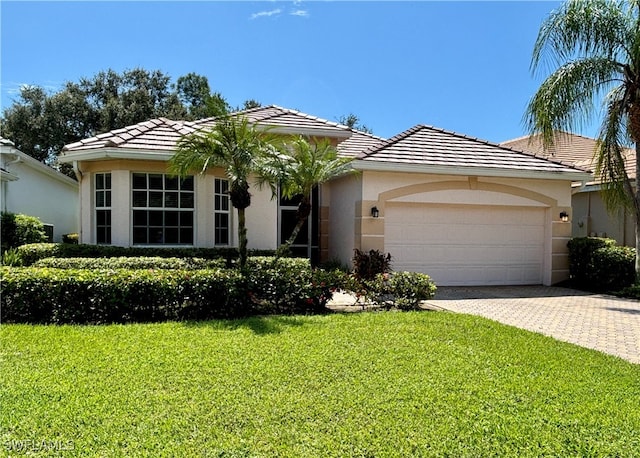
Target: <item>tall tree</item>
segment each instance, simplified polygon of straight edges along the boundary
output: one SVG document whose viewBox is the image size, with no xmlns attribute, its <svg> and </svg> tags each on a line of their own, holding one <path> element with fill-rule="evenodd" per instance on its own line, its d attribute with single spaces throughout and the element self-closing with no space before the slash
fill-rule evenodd
<svg viewBox="0 0 640 458">
<path fill-rule="evenodd" d="M 352 113 L 347 114 L 349 115 L 343 115 L 338 118 L 338 122 L 347 126 L 354 129 L 371 134 L 374 132 L 368 127 L 360 122 L 360 118 L 356 115 Z"/>
<path fill-rule="evenodd" d="M 169 167 L 170 171 L 182 176 L 192 173 L 204 174 L 213 167 L 219 167 L 224 168 L 230 183 L 229 195 L 233 207 L 237 209 L 238 216 L 239 260 L 241 269 L 245 269 L 247 257 L 247 236 L 245 210 L 250 206 L 251 198 L 249 180 L 251 175 L 257 171 L 258 157 L 273 150 L 273 140 L 264 130 L 260 130 L 254 125 L 249 123 L 247 119 L 230 116 L 218 121 L 213 129 L 199 131 L 181 138 L 178 143 L 176 153 L 170 161 Z"/>
<path fill-rule="evenodd" d="M 279 253 L 286 254 L 310 215 L 312 208 L 311 198 L 314 187 L 343 175 L 356 172 L 351 167 L 352 158 L 339 157 L 336 148 L 326 139 L 311 142 L 309 138 L 299 136 L 284 144 L 282 151 L 272 152 L 263 163 L 261 177 L 271 183 L 279 183 L 281 196 L 288 199 L 298 197 L 300 200 L 296 214 L 296 224 L 291 234 L 283 245 L 279 248 Z"/>
<path fill-rule="evenodd" d="M 595 114 L 595 101 L 602 101 L 603 115 L 595 152 L 596 172 L 602 182 L 604 201 L 610 209 L 623 208 L 630 210 L 634 217 L 636 228 L 636 276 L 640 281 L 640 188 L 634 185 L 625 169 L 623 153 L 625 145 L 635 145 L 636 157 L 636 169 L 640 171 L 640 3 L 636 1 L 586 0 L 569 0 L 550 14 L 541 27 L 533 50 L 532 69 L 536 70 L 544 63 L 550 62 L 556 69 L 545 79 L 527 107 L 525 119 L 531 134 L 541 134 L 545 147 L 552 147 L 557 131 L 576 131 Z"/>
<path fill-rule="evenodd" d="M 90 78 L 83 78 L 78 82 L 67 82 L 60 91 L 50 94 L 40 87 L 30 86 L 23 87 L 17 100 L 4 110 L 0 125 L 0 135 L 13 141 L 17 148 L 33 157 L 55 167 L 57 157 L 64 145 L 87 137 L 159 117 L 181 120 L 190 120 L 227 114 L 229 106 L 220 93 L 211 93 L 206 78 L 194 73 L 178 78 L 177 84 L 171 87 L 169 77 L 161 72 L 135 69 L 120 73 L 110 70 L 100 72 Z M 70 168 L 67 173 L 74 176 Z"/>
<path fill-rule="evenodd" d="M 179 77 L 176 82 L 175 87 L 178 96 L 188 112 L 188 118 L 192 120 L 210 117 L 216 117 L 223 116 L 229 113 L 230 107 L 224 97 L 219 93 L 211 93 L 208 81 L 206 77 L 194 73 Z"/>
</svg>

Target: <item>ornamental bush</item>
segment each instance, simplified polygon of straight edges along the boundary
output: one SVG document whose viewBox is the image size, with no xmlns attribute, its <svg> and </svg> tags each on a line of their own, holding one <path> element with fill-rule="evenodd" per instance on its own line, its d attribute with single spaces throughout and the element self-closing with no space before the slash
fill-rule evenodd
<svg viewBox="0 0 640 458">
<path fill-rule="evenodd" d="M 224 259 L 228 268 L 238 256 L 237 248 L 185 248 L 149 247 L 123 247 L 107 245 L 74 244 L 62 243 L 38 243 L 19 246 L 18 251 L 25 266 L 29 266 L 41 259 L 52 257 L 61 258 L 99 258 L 128 257 L 157 257 L 219 259 Z M 274 250 L 250 250 L 250 255 L 254 256 L 265 255 L 273 255 Z"/>
<path fill-rule="evenodd" d="M 225 259 L 180 258 L 146 257 L 128 257 L 106 258 L 55 258 L 51 257 L 38 260 L 33 265 L 33 267 L 42 267 L 68 269 L 180 269 L 184 270 L 197 269 L 224 268 L 227 265 Z"/>
<path fill-rule="evenodd" d="M 568 243 L 570 276 L 573 286 L 590 291 L 601 292 L 617 291 L 633 284 L 635 280 L 635 248 L 617 246 L 616 241 L 612 239 L 589 237 L 573 238 Z"/>
<path fill-rule="evenodd" d="M 20 214 L 16 214 L 9 212 L 2 212 L 0 219 L 2 248 L 3 252 L 9 249 L 18 247 L 25 244 L 47 242 L 47 236 L 44 230 L 44 225 L 37 217 Z"/>
<path fill-rule="evenodd" d="M 374 279 L 365 282 L 365 295 L 373 302 L 379 305 L 390 307 L 395 307 L 401 310 L 418 310 L 422 301 L 433 298 L 437 289 L 435 284 L 428 275 L 422 273 L 410 272 L 396 272 L 389 274 L 378 274 Z"/>
<path fill-rule="evenodd" d="M 246 287 L 249 299 L 258 313 L 275 313 L 280 314 L 317 312 L 324 311 L 327 303 L 332 297 L 334 291 L 342 286 L 345 273 L 338 270 L 328 271 L 312 268 L 309 259 L 301 258 L 261 257 L 250 257 L 247 262 L 246 277 L 247 283 Z"/>
<path fill-rule="evenodd" d="M 5 322 L 26 323 L 119 323 L 176 320 L 203 320 L 217 318 L 231 318 L 259 314 L 317 313 L 325 310 L 334 290 L 340 287 L 344 272 L 311 269 L 308 259 L 249 258 L 248 268 L 244 273 L 236 269 L 218 268 L 196 269 L 148 268 L 127 269 L 103 267 L 99 263 L 139 262 L 140 258 L 116 259 L 74 260 L 80 263 L 97 261 L 95 265 L 89 264 L 84 269 L 74 268 L 69 260 L 40 261 L 43 265 L 49 262 L 67 263 L 66 268 L 40 267 L 0 267 L 1 294 L 0 299 L 1 320 Z"/>
<path fill-rule="evenodd" d="M 239 316 L 238 297 L 239 273 L 233 270 L 221 269 L 206 269 L 193 271 L 177 270 L 77 269 L 27 268 L 10 268 L 2 267 L 0 271 L 3 288 L 1 300 L 3 321 L 21 323 L 51 323 L 55 324 L 72 323 L 117 323 L 196 319 L 226 318 Z"/>
<path fill-rule="evenodd" d="M 388 252 L 386 255 L 378 250 L 370 250 L 369 252 L 365 252 L 358 249 L 354 249 L 353 266 L 354 275 L 360 280 L 373 280 L 377 275 L 391 272 L 391 256 Z"/>
</svg>

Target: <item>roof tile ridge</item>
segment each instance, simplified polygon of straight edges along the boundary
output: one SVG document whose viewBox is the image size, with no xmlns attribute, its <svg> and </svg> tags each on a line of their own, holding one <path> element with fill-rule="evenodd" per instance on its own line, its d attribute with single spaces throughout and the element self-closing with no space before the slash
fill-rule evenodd
<svg viewBox="0 0 640 458">
<path fill-rule="evenodd" d="M 358 157 L 360 159 L 364 159 L 398 142 L 419 131 L 423 128 L 428 126 L 418 124 L 386 140 L 381 144 L 370 148 L 359 154 Z"/>
<path fill-rule="evenodd" d="M 357 129 L 353 128 L 349 128 L 352 132 L 360 134 L 369 137 L 373 139 L 382 141 L 386 141 L 387 139 L 383 137 L 375 135 L 375 134 Z"/>
<path fill-rule="evenodd" d="M 331 126 L 340 128 L 344 130 L 352 130 L 351 128 L 343 124 L 325 119 L 323 118 L 305 113 L 298 110 L 283 107 L 276 105 L 271 105 L 271 107 L 284 111 L 286 113 L 293 114 L 304 117 L 304 118 L 312 120 L 321 122 Z"/>
</svg>

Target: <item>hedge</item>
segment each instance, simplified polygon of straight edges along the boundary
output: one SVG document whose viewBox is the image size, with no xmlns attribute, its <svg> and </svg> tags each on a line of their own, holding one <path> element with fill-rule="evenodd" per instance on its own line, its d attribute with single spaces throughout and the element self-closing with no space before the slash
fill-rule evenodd
<svg viewBox="0 0 640 458">
<path fill-rule="evenodd" d="M 47 236 L 44 230 L 44 225 L 39 218 L 22 214 L 16 214 L 9 212 L 2 212 L 0 216 L 0 230 L 1 251 L 3 252 L 9 249 L 18 247 L 25 244 L 47 241 Z"/>
<path fill-rule="evenodd" d="M 37 261 L 31 266 L 35 267 L 69 269 L 180 269 L 182 270 L 197 269 L 225 268 L 226 264 L 225 259 L 180 258 L 146 257 L 119 257 L 115 258 L 45 258 Z"/>
<path fill-rule="evenodd" d="M 29 266 L 41 259 L 53 257 L 58 258 L 96 258 L 101 257 L 105 258 L 120 257 L 152 257 L 193 258 L 214 259 L 221 258 L 226 260 L 228 267 L 238 256 L 237 248 L 186 248 L 148 247 L 123 247 L 108 245 L 75 244 L 55 243 L 34 243 L 17 247 L 24 266 Z M 250 256 L 274 255 L 274 250 L 249 250 Z"/>
<path fill-rule="evenodd" d="M 616 241 L 612 239 L 589 237 L 573 238 L 568 242 L 570 278 L 574 287 L 596 292 L 609 292 L 616 291 L 629 286 L 635 282 L 635 248 L 617 246 Z"/>
<path fill-rule="evenodd" d="M 65 269 L 28 267 L 0 267 L 2 290 L 0 301 L 3 322 L 18 323 L 89 323 L 93 324 L 161 321 L 172 320 L 203 320 L 217 318 L 231 318 L 258 314 L 323 312 L 333 290 L 339 287 L 343 273 L 339 271 L 329 272 L 310 268 L 307 260 L 262 258 L 249 260 L 250 267 L 244 275 L 236 269 L 210 269 L 188 270 L 152 269 Z"/>
</svg>

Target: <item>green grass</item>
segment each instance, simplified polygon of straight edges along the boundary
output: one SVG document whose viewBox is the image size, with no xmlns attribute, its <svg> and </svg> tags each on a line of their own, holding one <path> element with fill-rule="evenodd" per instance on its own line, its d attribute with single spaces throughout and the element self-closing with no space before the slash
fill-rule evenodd
<svg viewBox="0 0 640 458">
<path fill-rule="evenodd" d="M 374 313 L 305 317 L 275 317 L 230 321 L 101 326 L 1 326 L 0 453 L 23 456 L 27 447 L 34 456 L 264 457 L 529 456 L 634 456 L 640 449 L 640 367 L 609 356 L 475 317 L 442 313 Z"/>
</svg>

